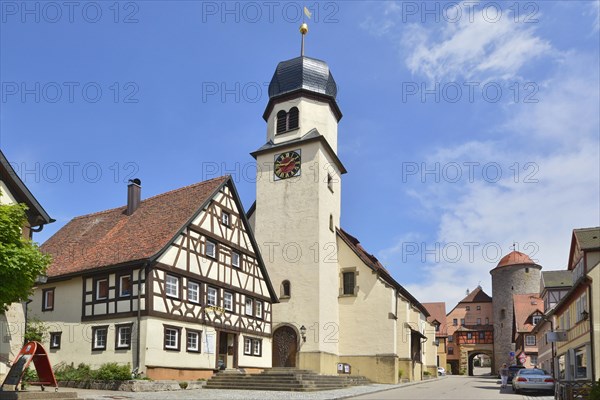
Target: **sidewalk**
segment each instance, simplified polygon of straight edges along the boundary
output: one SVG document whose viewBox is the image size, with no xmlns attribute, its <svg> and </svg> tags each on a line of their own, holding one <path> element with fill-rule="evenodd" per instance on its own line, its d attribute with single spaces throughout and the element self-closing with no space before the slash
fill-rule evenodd
<svg viewBox="0 0 600 400">
<path fill-rule="evenodd" d="M 76 392 L 80 399 L 91 400 L 120 400 L 133 399 L 156 400 L 255 400 L 296 399 L 325 400 L 344 399 L 360 395 L 385 391 L 417 385 L 423 383 L 435 381 L 435 379 L 394 385 L 384 384 L 377 384 L 334 390 L 314 392 L 261 391 L 226 390 L 210 389 L 151 392 L 127 392 L 66 388 L 61 388 L 60 391 L 67 391 Z M 436 378 L 438 380 L 447 378 L 443 376 Z"/>
</svg>

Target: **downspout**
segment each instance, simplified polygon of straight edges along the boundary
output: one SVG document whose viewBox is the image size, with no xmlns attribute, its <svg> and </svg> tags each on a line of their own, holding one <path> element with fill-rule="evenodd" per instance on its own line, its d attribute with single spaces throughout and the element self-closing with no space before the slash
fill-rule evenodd
<svg viewBox="0 0 600 400">
<path fill-rule="evenodd" d="M 594 339 L 594 333 L 593 324 L 594 320 L 593 315 L 593 307 L 590 305 L 593 304 L 593 297 L 592 286 L 591 283 L 588 287 L 589 293 L 589 301 L 588 305 L 589 313 L 590 349 L 592 357 L 590 357 L 591 361 L 592 378 L 592 382 L 596 382 L 598 378 L 598 374 L 596 370 L 595 361 L 594 350 L 595 346 Z"/>
<path fill-rule="evenodd" d="M 142 270 L 144 275 L 144 282 L 147 283 L 147 277 L 148 261 L 146 261 L 143 266 L 140 270 L 138 274 L 138 280 L 137 303 L 137 313 L 136 346 L 136 350 L 135 367 L 134 371 L 139 375 L 140 371 L 141 349 L 141 298 L 142 280 L 141 282 Z"/>
</svg>

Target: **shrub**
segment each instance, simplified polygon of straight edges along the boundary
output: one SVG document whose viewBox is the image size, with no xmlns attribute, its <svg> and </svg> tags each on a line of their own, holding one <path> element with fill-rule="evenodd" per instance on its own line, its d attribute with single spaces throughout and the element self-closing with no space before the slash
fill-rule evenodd
<svg viewBox="0 0 600 400">
<path fill-rule="evenodd" d="M 29 367 L 25 370 L 25 372 L 22 378 L 22 382 L 34 382 L 38 381 L 38 376 L 36 370 Z"/>
<path fill-rule="evenodd" d="M 108 363 L 102 364 L 98 370 L 93 371 L 92 375 L 92 379 L 108 381 L 115 380 L 131 380 L 131 370 L 129 364 L 125 365 L 120 365 L 114 362 Z"/>
<path fill-rule="evenodd" d="M 187 389 L 188 385 L 188 382 L 179 382 L 179 385 L 181 389 Z"/>
<path fill-rule="evenodd" d="M 429 376 L 432 374 L 428 371 L 424 371 L 423 374 L 425 376 Z"/>
<path fill-rule="evenodd" d="M 592 400 L 600 400 L 600 378 L 597 382 L 593 383 L 592 388 L 589 394 L 589 399 Z"/>
<path fill-rule="evenodd" d="M 92 372 L 90 366 L 81 362 L 76 368 L 71 364 L 66 364 L 62 363 L 55 366 L 54 371 L 56 379 L 60 381 L 83 381 L 88 380 L 92 378 Z"/>
</svg>

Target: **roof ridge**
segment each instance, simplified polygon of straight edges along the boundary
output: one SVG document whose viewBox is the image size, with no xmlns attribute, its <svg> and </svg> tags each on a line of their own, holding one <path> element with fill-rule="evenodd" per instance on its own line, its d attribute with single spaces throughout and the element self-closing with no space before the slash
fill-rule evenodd
<svg viewBox="0 0 600 400">
<path fill-rule="evenodd" d="M 179 188 L 175 189 L 149 197 L 140 201 L 140 205 L 150 200 L 154 200 L 158 198 L 162 197 L 166 195 L 170 195 L 180 191 L 206 184 L 216 180 L 228 178 L 231 175 L 224 175 L 222 176 L 203 181 L 198 182 Z M 125 206 L 121 206 L 99 211 L 94 212 L 74 217 L 70 220 L 75 220 L 87 218 L 104 214 L 114 212 L 120 209 L 126 209 L 128 205 L 123 205 Z"/>
</svg>

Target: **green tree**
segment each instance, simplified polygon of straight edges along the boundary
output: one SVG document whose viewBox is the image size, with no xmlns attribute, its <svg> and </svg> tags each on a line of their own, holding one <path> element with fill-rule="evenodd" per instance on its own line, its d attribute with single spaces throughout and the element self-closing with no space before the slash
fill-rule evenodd
<svg viewBox="0 0 600 400">
<path fill-rule="evenodd" d="M 26 213 L 27 207 L 22 204 L 13 204 L 11 205 L 0 205 L 0 313 L 5 311 L 11 303 L 26 300 L 30 294 L 37 278 L 44 273 L 51 260 L 50 256 L 40 252 L 38 245 L 22 236 L 22 228 L 27 221 Z"/>
</svg>

